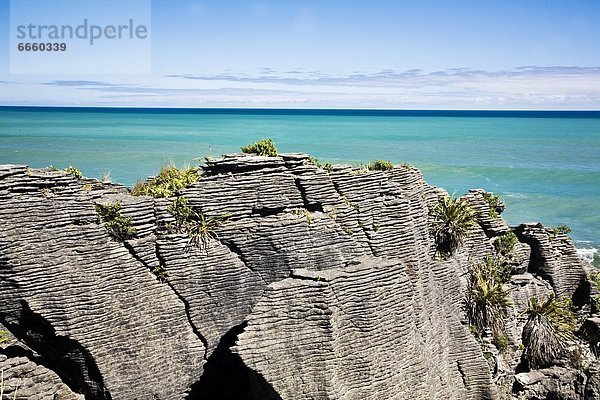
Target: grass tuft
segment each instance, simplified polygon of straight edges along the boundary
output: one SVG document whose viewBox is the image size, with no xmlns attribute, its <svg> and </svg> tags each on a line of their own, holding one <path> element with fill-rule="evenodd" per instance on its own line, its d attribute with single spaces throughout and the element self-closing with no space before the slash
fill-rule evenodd
<svg viewBox="0 0 600 400">
<path fill-rule="evenodd" d="M 328 172 L 332 172 L 333 170 L 333 165 L 329 163 L 322 163 L 318 161 L 319 160 L 313 157 L 309 157 L 309 161 L 313 164 L 319 168 L 326 170 Z"/>
<path fill-rule="evenodd" d="M 184 197 L 179 197 L 168 207 L 168 211 L 174 216 L 176 221 L 175 226 L 171 227 L 172 231 L 188 234 L 189 240 L 185 250 L 189 250 L 192 245 L 200 249 L 206 249 L 211 239 L 219 240 L 216 231 L 229 217 L 228 213 L 217 217 L 206 217 L 201 211 L 197 211 L 188 205 L 188 199 Z"/>
<path fill-rule="evenodd" d="M 509 343 L 508 339 L 505 335 L 499 334 L 493 336 L 492 342 L 495 346 L 500 352 L 505 352 L 508 348 Z"/>
<path fill-rule="evenodd" d="M 566 353 L 566 342 L 572 339 L 573 333 L 576 329 L 576 321 L 571 308 L 571 301 L 567 298 L 558 298 L 553 295 L 543 300 L 534 297 L 529 300 L 528 318 L 523 329 L 522 340 L 525 347 L 523 355 L 532 369 L 536 369 L 551 365 L 557 359 Z"/>
<path fill-rule="evenodd" d="M 131 217 L 123 217 L 121 214 L 121 204 L 117 202 L 116 203 L 96 204 L 96 210 L 100 222 L 104 224 L 109 235 L 116 239 L 121 241 L 133 238 L 137 233 L 136 229 L 131 227 Z"/>
<path fill-rule="evenodd" d="M 8 335 L 9 333 L 8 331 L 0 330 L 0 345 L 1 345 L 9 341 Z"/>
<path fill-rule="evenodd" d="M 467 315 L 470 324 L 474 326 L 480 336 L 489 328 L 494 336 L 503 336 L 504 320 L 506 313 L 506 307 L 510 304 L 508 292 L 503 286 L 510 278 L 510 273 L 497 260 L 490 256 L 486 256 L 483 262 L 475 263 L 470 266 L 469 271 L 469 277 L 466 304 Z"/>
<path fill-rule="evenodd" d="M 194 183 L 200 180 L 200 176 L 195 168 L 188 166 L 181 169 L 177 168 L 174 164 L 170 164 L 163 167 L 160 171 L 157 176 L 149 180 L 136 183 L 131 192 L 132 195 L 137 196 L 145 195 L 157 198 L 169 197 L 174 196 L 177 191 Z"/>
<path fill-rule="evenodd" d="M 589 279 L 591 283 L 592 283 L 596 290 L 600 292 L 600 272 L 596 271 L 589 273 Z M 596 312 L 600 312 L 600 295 L 596 295 L 592 297 L 593 304 Z"/>
<path fill-rule="evenodd" d="M 449 196 L 444 196 L 439 198 L 438 204 L 432 209 L 430 213 L 432 220 L 431 232 L 435 241 L 438 253 L 445 257 L 452 255 L 464 242 L 475 222 L 475 213 L 466 201 L 458 198 L 454 199 Z"/>
</svg>

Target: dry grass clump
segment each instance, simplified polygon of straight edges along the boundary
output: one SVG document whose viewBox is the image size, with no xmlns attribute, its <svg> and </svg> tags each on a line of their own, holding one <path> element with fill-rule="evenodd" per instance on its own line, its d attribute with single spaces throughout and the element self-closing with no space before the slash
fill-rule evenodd
<svg viewBox="0 0 600 400">
<path fill-rule="evenodd" d="M 535 369 L 550 365 L 557 359 L 566 353 L 566 343 L 571 339 L 576 328 L 576 321 L 571 308 L 571 301 L 566 298 L 558 298 L 553 295 L 543 300 L 534 297 L 529 300 L 528 319 L 523 329 L 522 340 L 525 347 L 523 356 L 529 364 L 530 368 Z"/>
</svg>

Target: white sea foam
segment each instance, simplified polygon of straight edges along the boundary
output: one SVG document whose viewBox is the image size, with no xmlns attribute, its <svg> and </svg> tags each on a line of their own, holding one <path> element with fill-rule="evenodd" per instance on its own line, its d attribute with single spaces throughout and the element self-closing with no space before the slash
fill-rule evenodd
<svg viewBox="0 0 600 400">
<path fill-rule="evenodd" d="M 593 261 L 595 255 L 598 253 L 598 249 L 592 248 L 577 248 L 577 253 L 583 258 L 591 262 Z"/>
</svg>

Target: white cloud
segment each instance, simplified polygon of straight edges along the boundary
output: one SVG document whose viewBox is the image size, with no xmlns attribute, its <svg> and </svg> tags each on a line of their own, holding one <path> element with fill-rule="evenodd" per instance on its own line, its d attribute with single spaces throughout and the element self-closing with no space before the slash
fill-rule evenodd
<svg viewBox="0 0 600 400">
<path fill-rule="evenodd" d="M 526 66 L 507 71 L 484 71 L 461 68 L 430 72 L 420 70 L 398 71 L 359 72 L 349 75 L 330 74 L 320 71 L 293 70 L 280 72 L 265 68 L 256 73 L 243 72 L 214 75 L 170 75 L 159 77 L 138 77 L 125 82 L 105 80 L 65 80 L 25 82 L 21 85 L 3 85 L 2 104 L 74 104 L 126 106 L 131 105 L 186 107 L 318 107 L 378 108 L 517 109 L 600 109 L 600 68 L 562 67 L 540 67 Z"/>
</svg>

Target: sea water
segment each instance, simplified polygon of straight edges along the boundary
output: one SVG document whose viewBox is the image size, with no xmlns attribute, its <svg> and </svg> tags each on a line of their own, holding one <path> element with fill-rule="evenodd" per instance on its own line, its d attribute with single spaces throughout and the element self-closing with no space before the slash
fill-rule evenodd
<svg viewBox="0 0 600 400">
<path fill-rule="evenodd" d="M 129 185 L 156 172 L 166 163 L 193 164 L 206 155 L 216 156 L 239 151 L 240 146 L 262 138 L 273 138 L 280 152 L 306 152 L 323 162 L 359 164 L 378 159 L 390 160 L 396 163 L 407 162 L 419 168 L 427 181 L 459 196 L 470 188 L 483 188 L 502 196 L 507 206 L 503 216 L 512 224 L 539 221 L 549 226 L 565 224 L 572 228 L 572 236 L 581 253 L 589 257 L 598 256 L 600 239 L 600 112 L 375 111 L 359 110 L 112 109 L 0 107 L 0 163 L 26 164 L 32 167 L 56 166 L 62 168 L 72 165 L 80 168 L 84 175 L 94 178 L 108 172 L 113 181 Z"/>
</svg>

